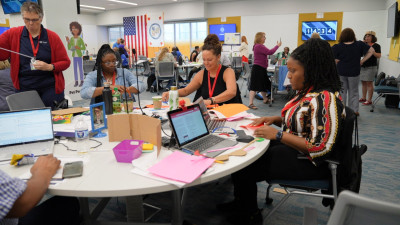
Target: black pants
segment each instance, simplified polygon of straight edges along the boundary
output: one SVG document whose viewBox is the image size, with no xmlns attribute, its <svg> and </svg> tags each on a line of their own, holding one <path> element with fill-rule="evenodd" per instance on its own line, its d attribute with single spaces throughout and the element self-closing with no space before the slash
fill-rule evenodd
<svg viewBox="0 0 400 225">
<path fill-rule="evenodd" d="M 189 73 L 187 80 L 190 82 L 191 79 L 193 75 L 201 70 L 201 67 L 194 67 Z"/>
<path fill-rule="evenodd" d="M 78 199 L 74 197 L 66 197 L 56 196 L 47 200 L 41 204 L 32 209 L 28 214 L 23 217 L 19 219 L 19 225 L 38 225 L 36 224 L 45 225 L 55 225 L 53 224 L 62 225 L 79 225 L 80 220 L 79 215 L 80 207 Z"/>
<path fill-rule="evenodd" d="M 261 181 L 273 179 L 291 179 L 295 180 L 310 179 L 322 179 L 330 176 L 330 172 L 326 164 L 324 164 L 318 167 L 314 166 L 309 160 L 297 159 L 299 152 L 296 150 L 276 141 L 271 141 L 271 144 L 266 153 L 253 163 L 245 168 L 233 174 L 232 173 L 232 178 L 234 186 L 234 192 L 235 198 L 243 209 L 250 213 L 258 210 L 257 197 L 257 187 L 256 183 Z"/>
</svg>

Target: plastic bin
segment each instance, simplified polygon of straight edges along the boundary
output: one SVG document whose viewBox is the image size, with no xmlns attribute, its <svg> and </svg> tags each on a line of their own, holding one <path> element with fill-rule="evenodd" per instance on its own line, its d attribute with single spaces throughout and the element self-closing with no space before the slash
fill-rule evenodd
<svg viewBox="0 0 400 225">
<path fill-rule="evenodd" d="M 140 140 L 125 140 L 113 148 L 113 150 L 116 160 L 119 162 L 127 163 L 131 163 L 134 159 L 139 158 L 142 153 L 142 148 L 144 141 Z"/>
</svg>

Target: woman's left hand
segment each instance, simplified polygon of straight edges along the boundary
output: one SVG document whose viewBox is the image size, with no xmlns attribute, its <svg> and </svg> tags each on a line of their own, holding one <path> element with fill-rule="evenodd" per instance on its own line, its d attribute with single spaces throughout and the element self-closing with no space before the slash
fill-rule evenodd
<svg viewBox="0 0 400 225">
<path fill-rule="evenodd" d="M 278 130 L 272 127 L 266 125 L 259 128 L 254 131 L 254 136 L 257 137 L 265 138 L 271 140 L 275 140 L 276 136 L 276 135 L 278 132 Z"/>
<path fill-rule="evenodd" d="M 34 64 L 32 65 L 34 66 L 36 70 L 47 71 L 52 71 L 53 69 L 53 65 L 46 63 L 40 60 L 36 60 Z"/>
</svg>

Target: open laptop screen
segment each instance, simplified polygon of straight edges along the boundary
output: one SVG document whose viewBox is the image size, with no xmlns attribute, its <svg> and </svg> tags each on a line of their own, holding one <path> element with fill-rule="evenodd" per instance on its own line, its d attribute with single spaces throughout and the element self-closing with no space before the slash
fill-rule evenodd
<svg viewBox="0 0 400 225">
<path fill-rule="evenodd" d="M 42 109 L 37 109 L 22 111 L 15 111 L 0 113 L 0 147 L 8 145 L 26 143 L 40 141 L 50 140 L 54 138 L 51 117 L 51 113 L 50 108 L 46 108 Z"/>
<path fill-rule="evenodd" d="M 169 119 L 172 127 L 176 136 L 177 141 L 179 142 L 178 145 L 181 146 L 185 144 L 195 140 L 208 134 L 208 130 L 202 116 L 201 111 L 198 105 L 194 105 L 188 107 L 186 111 L 182 111 L 181 109 L 173 111 L 168 112 Z"/>
</svg>

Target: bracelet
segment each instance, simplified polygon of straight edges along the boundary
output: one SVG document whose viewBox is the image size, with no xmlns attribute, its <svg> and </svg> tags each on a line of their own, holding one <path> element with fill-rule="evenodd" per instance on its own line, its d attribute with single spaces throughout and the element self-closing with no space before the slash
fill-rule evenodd
<svg viewBox="0 0 400 225">
<path fill-rule="evenodd" d="M 211 105 L 215 104 L 214 103 L 212 96 L 211 98 L 209 98 L 207 99 L 211 101 Z"/>
<path fill-rule="evenodd" d="M 278 131 L 278 133 L 276 135 L 276 140 L 280 142 L 283 136 L 283 132 L 282 131 Z"/>
</svg>

